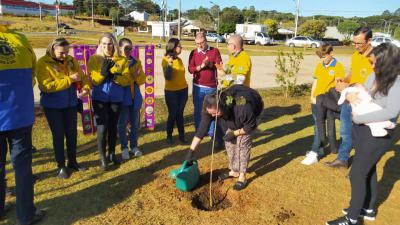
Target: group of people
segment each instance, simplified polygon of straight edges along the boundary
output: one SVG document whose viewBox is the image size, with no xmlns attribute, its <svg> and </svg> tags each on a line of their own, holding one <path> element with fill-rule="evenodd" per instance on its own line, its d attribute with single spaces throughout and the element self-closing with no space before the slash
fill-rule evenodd
<svg viewBox="0 0 400 225">
<path fill-rule="evenodd" d="M 337 158 L 330 162 L 326 162 L 325 165 L 332 168 L 348 168 L 350 151 L 354 146 L 355 151 L 350 172 L 351 196 L 349 207 L 341 211 L 346 215 L 325 223 L 329 225 L 341 225 L 362 224 L 361 219 L 375 220 L 377 197 L 377 184 L 376 165 L 385 152 L 393 145 L 393 129 L 387 129 L 383 135 L 374 135 L 373 129 L 368 126 L 372 123 L 391 120 L 395 123 L 400 112 L 400 102 L 396 99 L 400 94 L 400 64 L 398 60 L 400 56 L 400 48 L 388 43 L 380 45 L 374 48 L 371 46 L 372 30 L 367 27 L 360 27 L 353 34 L 353 43 L 356 50 L 351 58 L 350 73 L 346 75 L 344 67 L 333 55 L 333 46 L 326 44 L 322 45 L 316 53 L 321 60 L 317 65 L 314 72 L 314 79 L 311 92 L 311 106 L 314 123 L 314 137 L 311 149 L 301 163 L 305 165 L 310 165 L 318 162 L 319 158 L 325 155 L 325 147 L 329 146 L 331 153 L 337 153 Z M 347 88 L 356 86 L 365 89 L 371 96 L 372 102 L 378 106 L 376 110 L 355 111 L 352 107 L 357 107 L 362 101 L 360 92 L 345 92 Z M 336 141 L 335 119 L 340 119 L 340 128 L 341 142 L 338 149 Z M 339 106 L 339 98 L 343 94 L 347 101 Z"/>
<path fill-rule="evenodd" d="M 90 79 L 83 73 L 77 60 L 69 54 L 69 42 L 63 38 L 56 38 L 48 47 L 45 55 L 36 62 L 36 57 L 25 36 L 7 29 L 6 24 L 0 24 L 1 57 L 0 66 L 0 218 L 11 208 L 5 201 L 6 186 L 5 175 L 6 153 L 10 150 L 11 162 L 15 171 L 17 220 L 21 224 L 33 224 L 42 219 L 46 212 L 36 208 L 33 201 L 32 148 L 32 127 L 34 120 L 33 86 L 37 83 L 41 93 L 40 102 L 51 131 L 58 170 L 57 177 L 64 179 L 68 178 L 72 170 L 81 171 L 86 170 L 76 160 L 77 132 L 77 113 L 79 109 L 79 98 L 90 95 L 93 101 L 94 116 L 97 124 L 97 145 L 101 168 L 108 171 L 110 163 L 117 164 L 122 162 L 115 154 L 117 137 L 121 144 L 122 160 L 127 160 L 133 155 L 138 157 L 142 154 L 137 145 L 141 102 L 140 86 L 146 81 L 140 60 L 132 57 L 133 42 L 126 38 L 118 40 L 111 34 L 106 33 L 100 37 L 96 53 L 90 57 L 88 64 Z M 400 67 L 399 62 L 400 50 L 392 44 L 383 44 L 375 48 L 371 47 L 372 30 L 363 27 L 356 30 L 353 37 L 356 50 L 351 59 L 351 71 L 346 77 L 343 66 L 333 55 L 333 46 L 323 45 L 316 53 L 321 59 L 315 70 L 311 96 L 312 114 L 315 122 L 313 146 L 301 163 L 308 165 L 318 162 L 318 158 L 324 154 L 324 148 L 329 144 L 332 153 L 338 152 L 338 159 L 325 164 L 331 167 L 347 167 L 350 150 L 354 147 L 355 153 L 350 174 L 352 194 L 349 208 L 342 210 L 347 215 L 326 223 L 330 225 L 342 225 L 359 224 L 360 218 L 374 219 L 376 214 L 377 184 L 376 164 L 393 142 L 392 129 L 384 137 L 374 137 L 366 123 L 396 119 L 400 111 L 400 104 L 395 98 L 400 95 Z M 196 133 L 184 160 L 191 161 L 202 139 L 208 135 L 215 141 L 217 147 L 226 148 L 229 164 L 229 172 L 219 175 L 220 180 L 235 178 L 234 190 L 240 191 L 247 186 L 246 174 L 252 146 L 252 135 L 258 124 L 258 119 L 264 108 L 264 103 L 258 92 L 250 88 L 251 60 L 243 48 L 243 41 L 240 35 L 232 35 L 226 44 L 230 57 L 224 66 L 219 50 L 208 45 L 205 34 L 199 31 L 195 38 L 196 48 L 191 51 L 187 68 L 193 76 L 193 92 L 194 116 Z M 176 122 L 180 143 L 188 143 L 185 135 L 183 114 L 188 97 L 188 85 L 185 78 L 186 68 L 179 56 L 183 49 L 179 39 L 171 38 L 167 43 L 162 65 L 165 82 L 165 100 L 168 110 L 168 118 L 166 124 L 166 142 L 174 144 L 173 131 Z M 363 84 L 381 110 L 363 114 L 353 114 L 351 105 L 357 104 L 357 94 L 347 94 L 347 103 L 340 106 L 336 103 L 341 92 L 353 84 Z M 340 130 L 342 142 L 337 150 L 336 142 L 335 119 L 341 119 Z M 224 77 L 234 84 L 219 88 L 219 78 Z M 64 137 L 67 150 L 67 164 L 64 153 Z M 131 127 L 126 133 L 128 121 Z"/>
</svg>

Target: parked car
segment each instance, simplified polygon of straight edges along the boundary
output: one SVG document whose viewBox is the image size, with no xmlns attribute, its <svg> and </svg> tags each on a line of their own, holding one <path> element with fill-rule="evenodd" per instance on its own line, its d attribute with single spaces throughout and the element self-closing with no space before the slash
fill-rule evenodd
<svg viewBox="0 0 400 225">
<path fill-rule="evenodd" d="M 206 36 L 207 41 L 212 42 L 217 42 L 221 43 L 225 42 L 225 38 L 224 37 L 219 35 L 215 33 L 207 33 Z"/>
<path fill-rule="evenodd" d="M 325 44 L 329 44 L 333 46 L 341 46 L 344 44 L 340 41 L 338 40 L 340 39 L 330 38 L 322 38 L 321 41 Z"/>
<path fill-rule="evenodd" d="M 64 23 L 59 23 L 58 26 L 59 28 L 68 29 L 74 29 L 72 28 L 68 25 Z"/>
<path fill-rule="evenodd" d="M 302 36 L 298 36 L 287 40 L 285 43 L 286 46 L 293 47 L 302 47 L 304 46 L 314 48 L 320 47 L 322 44 L 322 42 L 314 39 L 310 37 Z"/>
<path fill-rule="evenodd" d="M 268 35 L 267 33 L 262 33 L 256 32 L 255 39 L 255 44 L 260 45 L 270 45 L 272 44 L 272 40 L 271 39 Z"/>
<path fill-rule="evenodd" d="M 398 47 L 400 47 L 400 41 L 396 40 L 386 37 L 374 37 L 372 40 L 371 44 L 374 48 L 375 47 L 383 43 L 388 43 L 388 42 L 393 44 L 397 46 Z"/>
</svg>

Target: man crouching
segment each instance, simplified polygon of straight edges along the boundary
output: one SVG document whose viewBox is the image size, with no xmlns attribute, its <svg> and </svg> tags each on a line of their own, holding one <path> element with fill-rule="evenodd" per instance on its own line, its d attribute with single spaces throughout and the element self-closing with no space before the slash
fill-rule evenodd
<svg viewBox="0 0 400 225">
<path fill-rule="evenodd" d="M 229 88 L 221 92 L 219 100 L 218 99 L 217 93 L 207 95 L 204 100 L 200 126 L 196 133 L 186 157 L 188 161 L 192 160 L 193 153 L 197 148 L 201 141 L 207 134 L 210 124 L 214 120 L 222 125 L 226 132 L 223 138 L 228 156 L 230 172 L 219 176 L 220 181 L 230 178 L 239 178 L 233 188 L 238 191 L 245 188 L 247 182 L 246 177 L 246 173 L 250 157 L 250 151 L 252 143 L 251 132 L 257 128 L 257 118 L 263 110 L 263 100 L 257 91 L 248 87 L 241 85 L 234 85 Z"/>
</svg>

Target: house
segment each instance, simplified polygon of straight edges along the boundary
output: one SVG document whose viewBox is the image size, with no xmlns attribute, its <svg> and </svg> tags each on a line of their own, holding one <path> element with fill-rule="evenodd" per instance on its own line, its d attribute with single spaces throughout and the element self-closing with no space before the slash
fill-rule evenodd
<svg viewBox="0 0 400 225">
<path fill-rule="evenodd" d="M 142 12 L 136 11 L 132 11 L 132 12 L 128 14 L 131 18 L 133 18 L 134 21 L 148 21 L 150 16 L 150 14 L 144 11 Z"/>
<path fill-rule="evenodd" d="M 346 36 L 339 32 L 337 28 L 338 27 L 332 27 L 328 26 L 326 30 L 324 38 L 332 38 L 337 39 L 341 41 L 345 39 L 346 37 Z"/>
<path fill-rule="evenodd" d="M 165 22 L 163 25 L 163 22 L 161 21 L 149 21 L 148 20 L 147 25 L 152 27 L 152 37 L 163 37 L 163 30 L 165 31 L 165 35 L 166 37 L 170 37 L 177 34 L 178 27 L 178 23 L 176 22 Z M 164 29 L 163 27 L 164 26 Z"/>
<path fill-rule="evenodd" d="M 187 25 L 182 28 L 183 33 L 185 34 L 194 35 L 201 30 L 201 28 L 197 26 L 190 24 L 191 25 Z"/>
<path fill-rule="evenodd" d="M 41 14 L 44 15 L 48 15 L 55 16 L 57 11 L 57 6 L 53 5 L 22 0 L 0 0 L 0 15 L 7 14 L 23 16 L 25 15 L 38 16 Z M 59 15 L 75 14 L 75 7 L 71 5 L 59 5 Z"/>
</svg>

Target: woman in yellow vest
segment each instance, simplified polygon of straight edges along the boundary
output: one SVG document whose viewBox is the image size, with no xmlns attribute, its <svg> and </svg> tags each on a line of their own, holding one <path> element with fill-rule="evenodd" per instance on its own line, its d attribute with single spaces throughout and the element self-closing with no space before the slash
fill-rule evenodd
<svg viewBox="0 0 400 225">
<path fill-rule="evenodd" d="M 44 110 L 45 115 L 52 133 L 53 142 L 53 146 L 57 163 L 59 169 L 58 173 L 58 177 L 62 179 L 68 178 L 70 173 L 67 168 L 80 171 L 86 170 L 78 164 L 76 160 L 77 132 L 77 104 L 78 106 L 77 90 L 80 92 L 78 96 L 83 96 L 89 94 L 90 88 L 85 75 L 83 73 L 77 60 L 68 54 L 69 50 L 69 44 L 67 40 L 63 38 L 57 38 L 47 47 L 46 55 L 39 59 L 37 65 L 37 75 L 38 85 L 41 92 L 40 103 Z M 64 144 L 64 136 L 66 140 L 68 163 L 65 167 Z"/>
<path fill-rule="evenodd" d="M 128 63 L 125 57 L 121 56 L 116 39 L 111 33 L 104 33 L 99 40 L 99 45 L 95 54 L 90 57 L 88 66 L 93 85 L 93 92 L 92 96 L 94 112 L 97 125 L 97 143 L 100 156 L 101 167 L 104 171 L 108 169 L 108 162 L 110 161 L 116 164 L 120 164 L 120 160 L 116 158 L 115 153 L 117 134 L 117 124 L 120 111 L 120 106 L 123 101 L 124 91 L 124 87 L 130 85 L 131 80 L 129 70 Z M 108 141 L 108 154 L 106 158 L 106 145 Z"/>
<path fill-rule="evenodd" d="M 168 42 L 166 48 L 166 52 L 164 57 L 162 61 L 162 67 L 164 72 L 165 82 L 165 99 L 167 106 L 168 110 L 167 131 L 167 143 L 173 143 L 172 135 L 175 122 L 176 122 L 179 134 L 179 140 L 183 143 L 187 143 L 187 140 L 185 139 L 184 122 L 183 112 L 188 98 L 188 86 L 185 77 L 185 68 L 182 61 L 178 56 L 181 53 L 182 47 L 179 39 L 171 38 Z"/>
</svg>

